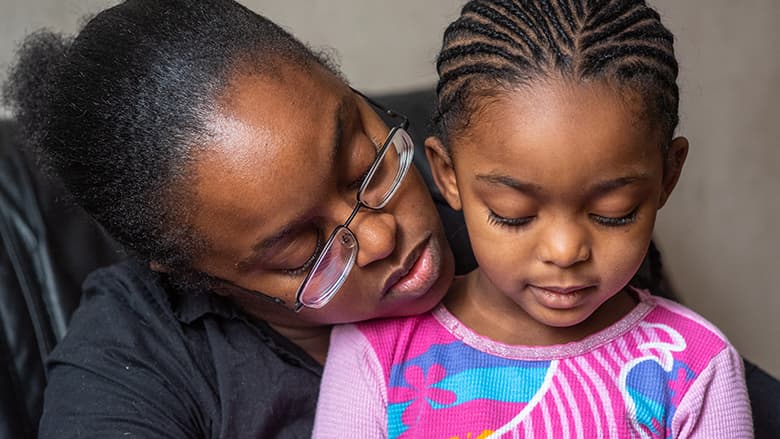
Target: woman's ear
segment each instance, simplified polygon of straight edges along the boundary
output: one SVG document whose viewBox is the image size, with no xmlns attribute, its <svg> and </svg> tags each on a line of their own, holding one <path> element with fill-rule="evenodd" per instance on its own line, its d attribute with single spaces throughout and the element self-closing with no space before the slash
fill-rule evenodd
<svg viewBox="0 0 780 439">
<path fill-rule="evenodd" d="M 153 271 L 161 273 L 168 273 L 171 271 L 169 267 L 167 265 L 160 263 L 156 261 L 150 261 L 149 264 L 149 268 Z"/>
<path fill-rule="evenodd" d="M 461 210 L 462 206 L 457 184 L 457 180 L 450 155 L 440 138 L 433 136 L 429 136 L 425 141 L 425 152 L 431 168 L 433 179 L 439 190 L 450 206 L 456 210 Z"/>
<path fill-rule="evenodd" d="M 663 207 L 669 198 L 677 183 L 681 174 L 682 169 L 688 154 L 689 144 L 687 138 L 683 137 L 677 137 L 671 142 L 669 150 L 666 157 L 664 166 L 663 189 L 660 202 L 659 207 Z"/>
</svg>

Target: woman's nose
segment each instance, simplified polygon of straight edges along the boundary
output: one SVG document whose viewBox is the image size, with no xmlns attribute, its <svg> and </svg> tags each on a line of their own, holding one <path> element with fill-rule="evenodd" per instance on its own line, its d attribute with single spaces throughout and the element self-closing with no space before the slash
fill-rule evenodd
<svg viewBox="0 0 780 439">
<path fill-rule="evenodd" d="M 396 244 L 397 223 L 395 217 L 391 214 L 380 211 L 374 211 L 363 209 L 357 215 L 349 227 L 355 235 L 358 241 L 359 249 L 356 260 L 357 265 L 363 267 L 389 256 L 394 252 Z"/>
<path fill-rule="evenodd" d="M 538 250 L 540 261 L 555 265 L 562 268 L 566 268 L 587 260 L 590 258 L 590 244 L 588 240 L 588 235 L 584 228 L 576 224 L 558 222 L 549 226 L 542 232 L 543 234 Z"/>
</svg>

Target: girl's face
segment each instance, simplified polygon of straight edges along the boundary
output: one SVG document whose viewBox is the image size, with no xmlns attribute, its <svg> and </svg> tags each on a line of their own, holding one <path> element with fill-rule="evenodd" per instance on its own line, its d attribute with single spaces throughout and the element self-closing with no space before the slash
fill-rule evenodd
<svg viewBox="0 0 780 439">
<path fill-rule="evenodd" d="M 687 140 L 675 139 L 665 167 L 659 133 L 641 119 L 640 105 L 603 84 L 582 85 L 560 82 L 539 82 L 490 100 L 473 115 L 468 126 L 451 141 L 451 162 L 438 139 L 431 138 L 425 143 L 437 183 L 452 206 L 463 210 L 479 269 L 470 285 L 486 308 L 508 310 L 541 328 L 571 327 L 585 321 L 603 304 L 622 290 L 639 268 L 650 243 L 657 209 L 662 207 L 675 184 L 687 151 Z"/>
<path fill-rule="evenodd" d="M 453 275 L 453 258 L 428 191 L 418 173 L 412 168 L 388 205 L 379 212 L 361 209 L 350 226 L 359 244 L 359 253 L 348 279 L 329 304 L 318 310 L 304 309 L 298 314 L 245 292 L 255 290 L 279 298 L 292 307 L 297 288 L 303 280 L 313 256 L 336 227 L 346 220 L 356 203 L 356 192 L 377 151 L 375 145 L 384 141 L 389 129 L 365 101 L 350 90 L 341 80 L 317 66 L 305 72 L 283 64 L 273 76 L 239 76 L 234 80 L 211 127 L 217 135 L 194 164 L 194 182 L 191 192 L 197 207 L 193 220 L 196 232 L 207 240 L 208 248 L 195 262 L 195 268 L 227 282 L 220 290 L 248 312 L 279 327 L 305 327 L 419 313 L 432 308 L 445 294 Z"/>
</svg>

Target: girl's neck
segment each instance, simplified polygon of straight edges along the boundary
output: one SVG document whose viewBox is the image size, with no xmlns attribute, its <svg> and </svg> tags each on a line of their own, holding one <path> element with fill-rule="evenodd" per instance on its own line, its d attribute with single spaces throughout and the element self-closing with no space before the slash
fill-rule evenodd
<svg viewBox="0 0 780 439">
<path fill-rule="evenodd" d="M 498 342 L 511 345 L 538 346 L 549 346 L 579 341 L 612 325 L 628 314 L 638 304 L 635 295 L 625 289 L 608 300 L 582 323 L 569 327 L 552 327 L 536 321 L 521 308 L 501 293 L 489 294 L 480 291 L 480 270 L 476 269 L 464 277 L 456 280 L 444 301 L 448 310 L 465 325 L 478 334 Z"/>
</svg>

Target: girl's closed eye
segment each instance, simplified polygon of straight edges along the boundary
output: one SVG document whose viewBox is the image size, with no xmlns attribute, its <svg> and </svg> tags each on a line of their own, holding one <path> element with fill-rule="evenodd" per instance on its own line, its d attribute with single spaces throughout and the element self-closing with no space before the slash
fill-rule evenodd
<svg viewBox="0 0 780 439">
<path fill-rule="evenodd" d="M 507 217 L 497 214 L 493 209 L 489 209 L 488 218 L 488 222 L 492 225 L 502 227 L 517 228 L 521 228 L 528 225 L 536 217 L 533 215 L 529 216 L 513 217 Z"/>
<path fill-rule="evenodd" d="M 616 227 L 625 226 L 634 223 L 636 220 L 639 207 L 635 207 L 630 213 L 620 216 L 611 216 L 601 215 L 593 213 L 589 214 L 589 215 L 593 221 L 600 225 L 610 227 Z"/>
</svg>

